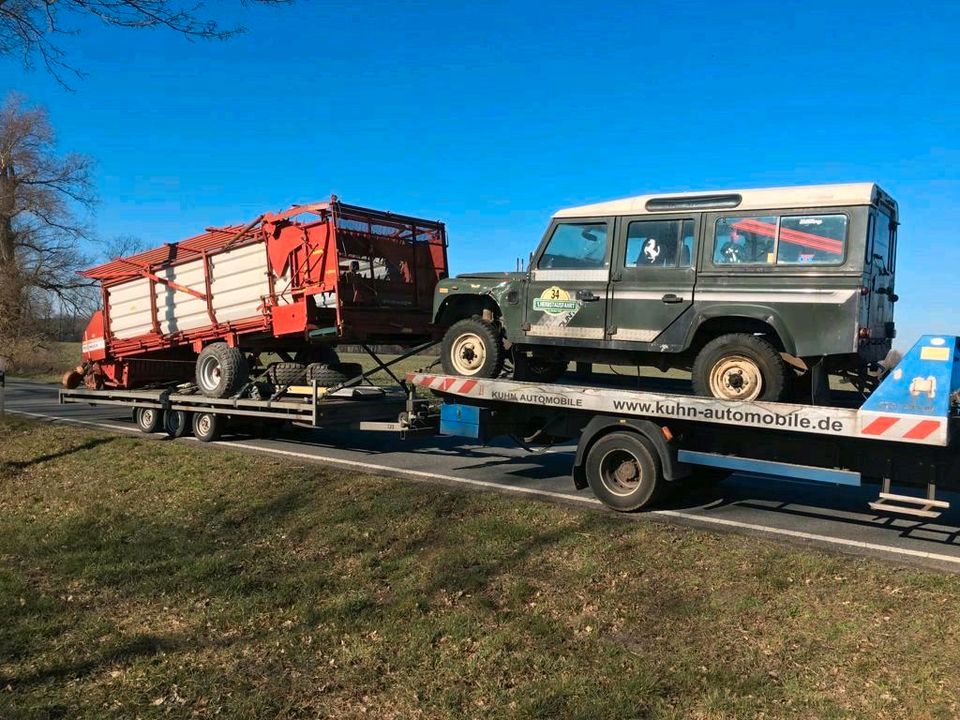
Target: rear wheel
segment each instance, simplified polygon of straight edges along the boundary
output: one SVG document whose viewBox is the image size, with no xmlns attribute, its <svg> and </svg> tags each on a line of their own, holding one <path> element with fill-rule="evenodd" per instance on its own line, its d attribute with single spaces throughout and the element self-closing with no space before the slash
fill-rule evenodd
<svg viewBox="0 0 960 720">
<path fill-rule="evenodd" d="M 492 324 L 479 318 L 468 318 L 455 323 L 447 330 L 441 345 L 441 363 L 445 373 L 469 377 L 492 378 L 498 376 L 503 368 L 504 348 L 498 331 Z"/>
<path fill-rule="evenodd" d="M 134 419 L 139 429 L 143 432 L 148 434 L 157 432 L 160 428 L 162 420 L 162 411 L 152 408 L 137 408 L 134 412 Z"/>
<path fill-rule="evenodd" d="M 223 416 L 213 413 L 195 413 L 192 422 L 193 435 L 199 440 L 203 442 L 211 442 L 216 440 L 220 437 L 224 423 Z"/>
<path fill-rule="evenodd" d="M 202 394 L 209 397 L 222 398 L 236 395 L 248 380 L 249 372 L 247 361 L 239 349 L 230 347 L 224 342 L 215 342 L 204 348 L 200 353 L 196 362 L 196 383 Z"/>
<path fill-rule="evenodd" d="M 726 400 L 750 401 L 754 400 L 777 401 L 784 399 L 786 392 L 786 367 L 777 349 L 762 337 L 744 334 L 728 334 L 716 338 L 705 345 L 694 361 L 692 375 L 694 390 L 697 395 L 710 396 Z"/>
<path fill-rule="evenodd" d="M 657 498 L 663 483 L 661 466 L 656 451 L 645 438 L 633 432 L 611 432 L 597 440 L 588 453 L 585 465 L 586 478 L 595 495 L 607 506 L 621 512 L 633 512 L 649 505 Z"/>
</svg>

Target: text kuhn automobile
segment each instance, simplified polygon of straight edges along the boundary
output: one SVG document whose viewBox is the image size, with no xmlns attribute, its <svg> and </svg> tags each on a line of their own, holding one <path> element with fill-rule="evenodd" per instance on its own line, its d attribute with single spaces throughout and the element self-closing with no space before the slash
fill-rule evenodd
<svg viewBox="0 0 960 720">
<path fill-rule="evenodd" d="M 67 386 L 131 388 L 162 381 L 195 379 L 201 393 L 213 397 L 230 397 L 247 385 L 252 370 L 259 369 L 278 384 L 323 375 L 326 383 L 336 382 L 355 369 L 336 365 L 335 343 L 386 343 L 412 346 L 433 338 L 431 308 L 435 285 L 448 274 L 444 224 L 343 204 L 334 197 L 331 201 L 293 207 L 283 212 L 263 214 L 248 224 L 209 229 L 200 235 L 87 270 L 82 274 L 102 283 L 102 309 L 93 316 L 83 335 L 83 364 L 63 379 Z M 260 353 L 274 352 L 286 361 L 261 368 Z"/>
<path fill-rule="evenodd" d="M 894 334 L 893 313 L 897 210 L 895 200 L 873 183 L 639 196 L 556 212 L 526 273 L 466 274 L 439 283 L 435 299 L 435 321 L 448 329 L 440 352 L 444 371 L 462 376 L 497 377 L 512 359 L 515 379 L 555 381 L 570 361 L 689 368 L 697 394 L 737 400 L 781 400 L 813 375 L 822 384 L 829 372 L 845 372 L 864 391 L 876 381 L 866 370 L 888 354 Z"/>
</svg>

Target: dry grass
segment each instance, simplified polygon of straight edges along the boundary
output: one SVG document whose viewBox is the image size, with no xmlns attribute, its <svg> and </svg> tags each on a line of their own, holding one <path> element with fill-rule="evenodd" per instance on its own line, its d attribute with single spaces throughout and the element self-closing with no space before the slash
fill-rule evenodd
<svg viewBox="0 0 960 720">
<path fill-rule="evenodd" d="M 960 656 L 960 578 L 779 545 L 752 538 L 706 532 L 489 494 L 470 493 L 311 467 L 195 444 L 114 436 L 60 426 L 11 421 L 0 427 L 0 718 L 256 717 L 415 718 L 953 718 L 958 716 Z"/>
</svg>

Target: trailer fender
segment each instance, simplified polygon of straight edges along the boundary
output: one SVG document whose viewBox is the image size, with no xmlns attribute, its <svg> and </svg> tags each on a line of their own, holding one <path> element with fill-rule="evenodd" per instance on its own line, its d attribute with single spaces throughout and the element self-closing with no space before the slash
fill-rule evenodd
<svg viewBox="0 0 960 720">
<path fill-rule="evenodd" d="M 573 467 L 573 478 L 576 489 L 584 489 L 588 486 L 584 466 L 587 456 L 593 444 L 602 436 L 613 431 L 631 430 L 647 438 L 657 450 L 665 481 L 672 481 L 690 475 L 690 466 L 678 460 L 676 443 L 668 440 L 663 431 L 663 427 L 649 420 L 634 418 L 622 418 L 607 416 L 598 416 L 589 421 L 581 432 Z"/>
</svg>

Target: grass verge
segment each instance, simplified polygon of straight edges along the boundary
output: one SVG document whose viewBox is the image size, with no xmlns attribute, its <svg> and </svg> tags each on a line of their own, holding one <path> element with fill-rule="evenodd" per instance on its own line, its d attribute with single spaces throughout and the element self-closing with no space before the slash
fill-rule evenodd
<svg viewBox="0 0 960 720">
<path fill-rule="evenodd" d="M 598 512 L 297 465 L 234 451 L 12 420 L 0 429 L 0 718 L 210 717 L 463 718 L 709 718 L 788 717 L 952 718 L 958 716 L 960 656 L 960 578 L 652 522 L 631 522 Z"/>
</svg>

